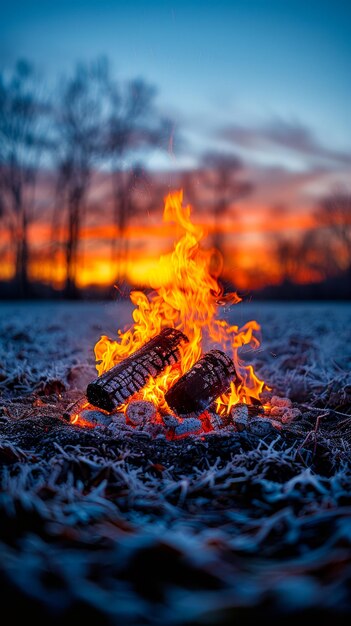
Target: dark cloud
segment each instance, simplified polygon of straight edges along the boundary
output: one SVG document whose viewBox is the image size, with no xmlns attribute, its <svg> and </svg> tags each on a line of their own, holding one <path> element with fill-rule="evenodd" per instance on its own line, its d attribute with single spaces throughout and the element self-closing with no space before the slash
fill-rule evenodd
<svg viewBox="0 0 351 626">
<path fill-rule="evenodd" d="M 351 152 L 341 151 L 326 147 L 322 144 L 309 128 L 297 122 L 291 122 L 277 118 L 267 124 L 260 127 L 253 127 L 234 125 L 220 130 L 219 135 L 221 139 L 223 139 L 236 146 L 254 151 L 263 149 L 275 151 L 280 148 L 300 156 L 326 163 L 330 166 L 351 166 Z"/>
<path fill-rule="evenodd" d="M 295 171 L 282 167 L 252 166 L 247 169 L 247 175 L 252 182 L 254 190 L 252 198 L 256 202 L 269 205 L 282 203 L 290 206 L 299 205 L 302 201 L 304 204 L 315 201 L 311 192 L 311 187 L 322 189 L 328 185 L 328 180 L 330 173 L 327 168 L 317 167 Z"/>
</svg>

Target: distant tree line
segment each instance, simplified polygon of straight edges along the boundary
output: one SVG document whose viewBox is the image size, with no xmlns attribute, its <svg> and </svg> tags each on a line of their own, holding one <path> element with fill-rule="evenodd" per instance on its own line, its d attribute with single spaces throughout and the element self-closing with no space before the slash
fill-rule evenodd
<svg viewBox="0 0 351 626">
<path fill-rule="evenodd" d="M 115 226 L 115 235 L 111 239 L 111 262 L 117 282 L 122 280 L 129 242 L 127 231 L 131 219 L 160 205 L 160 200 L 167 190 L 167 181 L 146 171 L 145 158 L 153 150 L 167 148 L 173 122 L 158 111 L 156 88 L 140 79 L 123 82 L 113 77 L 107 59 L 100 59 L 90 63 L 81 63 L 51 91 L 38 77 L 34 67 L 26 61 L 19 61 L 13 70 L 0 72 L 0 222 L 2 235 L 0 253 L 5 258 L 6 250 L 11 249 L 14 272 L 13 286 L 17 295 L 27 298 L 31 293 L 29 267 L 35 253 L 29 237 L 30 226 L 44 218 L 51 226 L 47 252 L 51 266 L 63 261 L 65 269 L 64 296 L 71 298 L 77 297 L 77 276 L 82 229 L 91 209 L 101 213 L 100 221 L 107 219 L 101 206 L 95 207 L 93 198 L 97 172 L 109 182 L 109 219 Z M 279 233 L 270 239 L 271 255 L 279 269 L 281 282 L 288 286 L 306 271 L 322 280 L 343 275 L 348 293 L 351 297 L 351 199 L 347 192 L 339 189 L 316 202 L 315 227 L 307 231 L 299 238 Z M 212 244 L 225 256 L 228 240 L 223 223 L 224 219 L 241 221 L 236 202 L 253 192 L 252 182 L 246 178 L 244 164 L 235 156 L 212 151 L 203 155 L 196 170 L 183 172 L 179 176 L 187 199 L 212 216 L 213 224 Z M 256 272 L 269 281 L 258 259 Z M 45 198 L 40 181 L 47 174 Z M 231 240 L 231 259 L 236 244 Z"/>
<path fill-rule="evenodd" d="M 51 257 L 63 250 L 65 261 L 65 296 L 74 297 L 76 290 L 78 251 L 82 225 L 89 207 L 89 197 L 95 171 L 109 172 L 112 185 L 113 219 L 120 235 L 113 240 L 113 250 L 118 274 L 121 258 L 126 252 L 125 232 L 131 215 L 137 210 L 134 197 L 136 188 L 145 176 L 140 154 L 167 141 L 169 122 L 157 112 L 155 102 L 156 90 L 142 80 L 133 80 L 123 84 L 112 78 L 107 60 L 103 59 L 89 64 L 79 64 L 70 76 L 61 81 L 56 91 L 50 96 L 40 83 L 32 66 L 21 60 L 12 72 L 0 73 L 0 216 L 2 229 L 7 231 L 14 252 L 15 280 L 19 293 L 25 296 L 29 291 L 28 269 L 30 256 L 28 233 L 29 225 L 41 217 L 43 208 L 38 201 L 38 177 L 43 170 L 54 172 L 54 185 L 50 192 L 53 199 L 52 206 L 48 203 L 44 210 L 52 214 L 51 245 Z"/>
<path fill-rule="evenodd" d="M 333 190 L 327 195 L 319 199 L 313 212 L 314 223 L 313 227 L 308 229 L 299 237 L 283 234 L 276 236 L 272 241 L 272 250 L 280 270 L 281 281 L 287 290 L 299 278 L 303 280 L 304 276 L 315 277 L 315 281 L 326 281 L 332 286 L 336 278 L 342 283 L 340 290 L 347 298 L 351 298 L 351 197 L 347 189 L 339 187 Z"/>
</svg>

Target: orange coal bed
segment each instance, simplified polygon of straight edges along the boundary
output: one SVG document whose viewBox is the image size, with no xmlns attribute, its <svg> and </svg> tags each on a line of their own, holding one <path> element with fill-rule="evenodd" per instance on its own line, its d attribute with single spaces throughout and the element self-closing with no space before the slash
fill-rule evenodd
<svg viewBox="0 0 351 626">
<path fill-rule="evenodd" d="M 260 346 L 260 325 L 255 321 L 250 321 L 240 328 L 221 317 L 222 307 L 237 304 L 241 300 L 235 292 L 224 295 L 214 271 L 213 257 L 219 252 L 201 246 L 204 235 L 200 227 L 191 222 L 191 206 L 183 206 L 182 191 L 167 195 L 163 216 L 164 221 L 174 223 L 179 236 L 174 245 L 173 251 L 160 257 L 158 267 L 150 278 L 150 290 L 148 294 L 138 291 L 132 292 L 131 300 L 134 305 L 133 324 L 124 333 L 119 329 L 117 341 L 102 335 L 95 347 L 98 377 L 87 386 L 87 398 L 74 409 L 70 416 L 71 422 L 83 426 L 117 424 L 124 420 L 127 426 L 133 428 L 153 427 L 152 434 L 163 433 L 169 438 L 183 437 L 188 434 L 206 432 L 229 425 L 235 407 L 260 405 L 260 396 L 266 384 L 256 376 L 253 366 L 242 362 L 239 355 L 240 347 L 247 346 L 254 350 Z"/>
</svg>

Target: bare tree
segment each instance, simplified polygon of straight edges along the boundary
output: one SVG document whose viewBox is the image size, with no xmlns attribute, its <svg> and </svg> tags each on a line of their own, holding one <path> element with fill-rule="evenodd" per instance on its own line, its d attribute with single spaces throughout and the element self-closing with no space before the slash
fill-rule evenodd
<svg viewBox="0 0 351 626">
<path fill-rule="evenodd" d="M 290 232 L 287 228 L 280 230 L 270 235 L 271 251 L 276 262 L 282 282 L 290 284 L 301 280 L 320 281 L 332 278 L 347 268 L 351 261 L 351 257 L 348 252 L 349 246 L 347 230 L 350 226 L 348 215 L 348 204 L 344 196 L 337 212 L 330 197 L 322 200 L 315 213 L 315 226 L 299 233 Z M 283 204 L 272 208 L 270 215 L 270 223 L 275 223 L 277 217 L 281 220 L 282 215 L 287 214 L 288 210 Z M 345 245 L 344 249 L 341 245 L 341 241 Z"/>
<path fill-rule="evenodd" d="M 325 238 L 329 240 L 331 251 L 334 255 L 334 261 L 339 269 L 339 271 L 344 271 L 348 272 L 351 280 L 351 198 L 350 194 L 343 190 L 337 190 L 337 191 L 321 199 L 315 213 L 316 222 L 324 234 Z"/>
<path fill-rule="evenodd" d="M 133 200 L 133 193 L 135 189 L 145 178 L 140 164 L 141 152 L 148 148 L 159 146 L 168 131 L 169 122 L 158 115 L 154 105 L 156 93 L 154 88 L 141 80 L 130 81 L 124 86 L 110 79 L 108 83 L 109 103 L 109 115 L 106 139 L 106 148 L 111 167 L 113 202 L 113 219 L 119 235 L 112 241 L 112 255 L 116 262 L 116 272 L 118 281 L 123 279 L 123 269 L 128 251 L 128 244 L 126 236 L 127 227 L 130 219 L 137 210 L 137 206 Z"/>
<path fill-rule="evenodd" d="M 101 61 L 90 64 L 79 64 L 76 68 L 74 75 L 67 80 L 60 88 L 58 102 L 56 109 L 56 128 L 57 142 L 56 146 L 57 186 L 58 201 L 54 212 L 53 223 L 55 229 L 60 222 L 60 213 L 65 215 L 65 256 L 66 272 L 65 295 L 69 297 L 75 297 L 79 247 L 81 230 L 94 168 L 101 154 L 101 140 L 103 127 L 104 105 L 104 89 L 106 81 L 106 64 Z"/>
<path fill-rule="evenodd" d="M 223 253 L 223 234 L 221 230 L 221 221 L 224 217 L 240 198 L 247 196 L 252 190 L 252 185 L 247 181 L 241 179 L 241 174 L 243 169 L 243 165 L 240 159 L 235 156 L 215 152 L 211 152 L 204 155 L 202 162 L 204 168 L 203 175 L 205 187 L 211 192 L 210 206 L 214 220 L 214 228 L 213 245 Z"/>
<path fill-rule="evenodd" d="M 283 283 L 291 283 L 295 282 L 299 271 L 303 262 L 301 241 L 292 238 L 287 235 L 281 234 L 276 234 L 275 238 L 273 251 L 278 265 L 281 278 Z"/>
<path fill-rule="evenodd" d="M 114 223 L 118 231 L 118 236 L 112 240 L 111 255 L 111 259 L 116 271 L 116 279 L 120 282 L 124 280 L 125 276 L 125 271 L 128 265 L 129 251 L 129 246 L 130 242 L 126 232 L 132 218 L 143 213 L 149 209 L 151 196 L 148 189 L 150 182 L 149 176 L 141 164 L 136 163 L 126 170 L 121 170 L 118 174 L 114 171 L 113 182 L 114 187 L 113 206 L 113 211 Z M 119 182 L 119 194 L 117 197 L 117 185 Z"/>
<path fill-rule="evenodd" d="M 27 296 L 29 287 L 28 268 L 29 254 L 28 229 L 35 216 L 35 195 L 40 159 L 47 145 L 43 137 L 43 122 L 47 107 L 39 97 L 38 83 L 32 66 L 24 61 L 19 61 L 10 76 L 5 73 L 0 75 L 0 189 L 2 222 L 10 233 L 14 251 L 15 279 L 20 296 Z"/>
</svg>

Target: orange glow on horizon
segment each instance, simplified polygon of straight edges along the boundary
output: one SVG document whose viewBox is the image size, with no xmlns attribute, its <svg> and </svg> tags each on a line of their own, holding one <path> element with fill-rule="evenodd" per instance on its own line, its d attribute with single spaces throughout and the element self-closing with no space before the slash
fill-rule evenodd
<svg viewBox="0 0 351 626">
<path fill-rule="evenodd" d="M 267 284 L 278 284 L 281 280 L 281 269 L 270 249 L 270 241 L 267 235 L 286 231 L 287 234 L 303 232 L 317 226 L 313 217 L 306 209 L 294 214 L 284 214 L 272 217 L 268 208 L 264 206 L 245 204 L 240 216 L 242 221 L 225 216 L 216 231 L 210 214 L 201 214 L 201 219 L 195 220 L 196 225 L 210 235 L 218 231 L 223 235 L 225 259 L 225 278 L 235 281 L 236 287 L 243 290 L 259 288 Z M 128 258 L 123 259 L 122 264 L 118 269 L 119 276 L 125 276 L 130 285 L 146 285 L 149 274 L 157 267 L 158 257 L 168 249 L 175 234 L 175 225 L 166 223 L 160 223 L 155 214 L 143 221 L 133 222 L 126 228 L 125 236 L 129 243 Z M 108 224 L 86 224 L 81 230 L 77 272 L 77 287 L 82 289 L 92 286 L 107 287 L 117 281 L 117 268 L 111 257 L 111 243 L 121 236 L 114 224 Z M 65 260 L 63 243 L 53 251 L 50 242 L 52 232 L 50 223 L 39 222 L 31 225 L 29 229 L 29 240 L 31 252 L 29 263 L 29 276 L 31 280 L 51 284 L 57 289 L 61 289 L 65 281 Z M 14 275 L 13 251 L 11 247 L 8 233 L 1 231 L 0 241 L 3 251 L 0 267 L 0 280 L 11 280 Z M 320 277 L 317 271 L 305 270 L 296 275 L 297 282 L 319 281 Z M 63 228 L 60 239 L 65 240 L 66 235 Z"/>
</svg>

